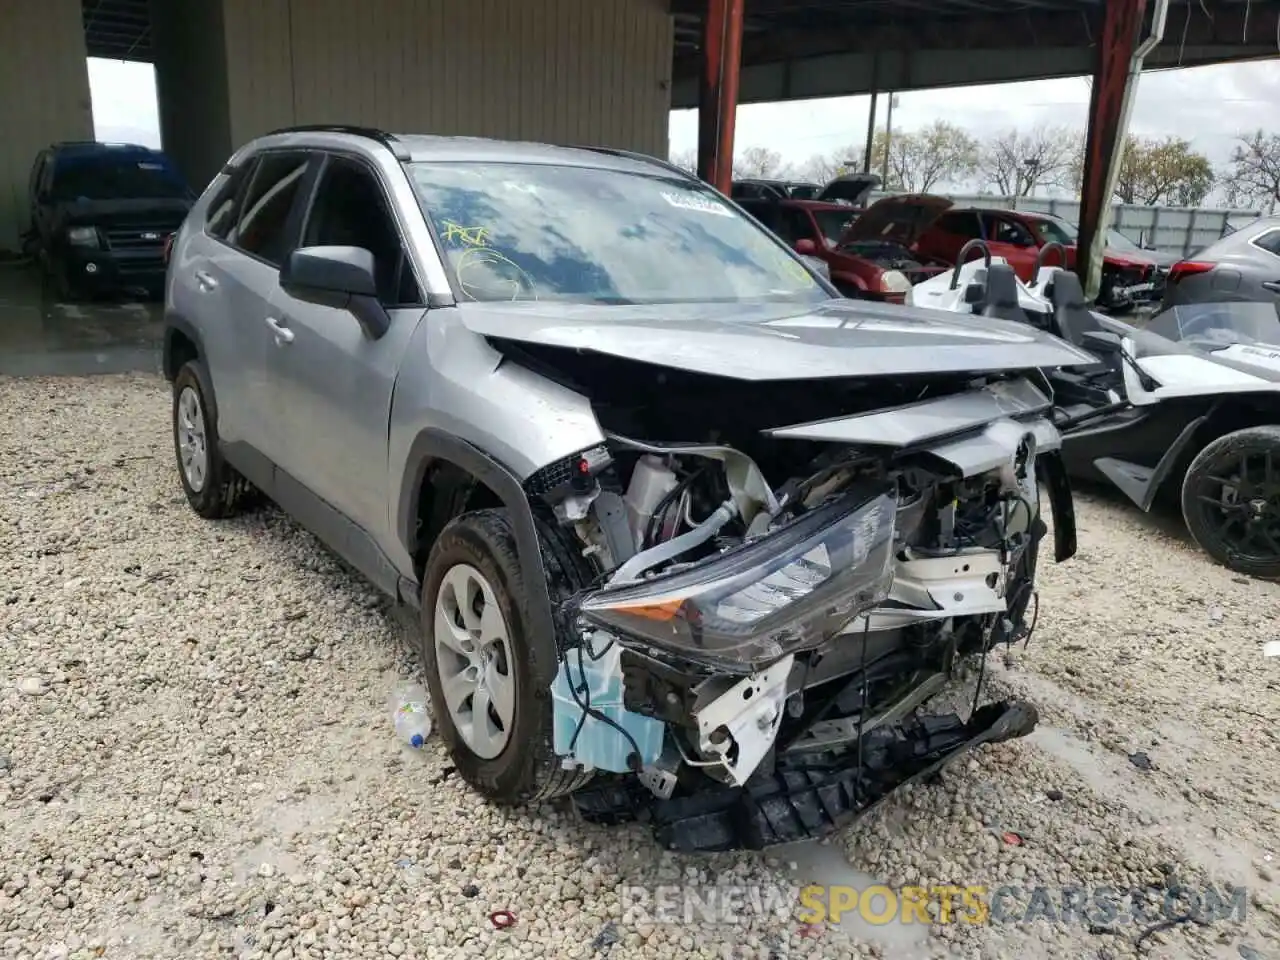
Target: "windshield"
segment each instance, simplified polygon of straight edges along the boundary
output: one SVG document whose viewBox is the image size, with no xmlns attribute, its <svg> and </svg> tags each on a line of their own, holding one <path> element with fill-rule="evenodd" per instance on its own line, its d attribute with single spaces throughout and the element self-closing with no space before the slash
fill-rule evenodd
<svg viewBox="0 0 1280 960">
<path fill-rule="evenodd" d="M 552 300 L 624 304 L 769 301 L 810 303 L 832 297 L 792 252 L 701 184 L 671 176 L 577 167 L 491 162 L 421 162 L 410 164 L 412 178 L 465 298 L 479 301 Z"/>
<path fill-rule="evenodd" d="M 1057 242 L 1067 246 L 1075 244 L 1078 238 L 1078 228 L 1069 222 L 1055 219 L 1032 219 L 1032 223 L 1043 242 Z M 1109 229 L 1107 233 L 1107 246 L 1114 249 L 1140 253 L 1141 248 L 1126 236 L 1115 229 Z"/>
<path fill-rule="evenodd" d="M 1108 246 L 1116 249 L 1131 252 L 1142 252 L 1140 247 L 1126 236 L 1116 230 L 1112 229 L 1107 232 Z"/>
<path fill-rule="evenodd" d="M 170 168 L 162 162 L 133 156 L 124 157 L 96 156 L 69 162 L 59 161 L 55 169 L 51 192 L 54 200 L 79 200 L 179 199 L 187 195 L 186 187 Z"/>
<path fill-rule="evenodd" d="M 1218 302 L 1189 304 L 1174 307 L 1158 315 L 1148 323 L 1145 329 L 1164 338 L 1205 350 L 1214 350 L 1237 344 L 1263 345 L 1271 347 L 1280 347 L 1280 306 L 1275 303 L 1247 302 Z"/>
<path fill-rule="evenodd" d="M 856 213 L 851 209 L 846 210 L 836 209 L 813 209 L 812 214 L 819 228 L 829 243 L 838 244 L 848 226 L 856 217 Z"/>
</svg>

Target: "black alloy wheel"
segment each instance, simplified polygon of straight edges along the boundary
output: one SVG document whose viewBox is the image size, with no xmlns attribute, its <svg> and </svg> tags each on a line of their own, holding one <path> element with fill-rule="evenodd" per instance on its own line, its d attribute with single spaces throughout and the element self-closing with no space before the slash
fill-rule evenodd
<svg viewBox="0 0 1280 960">
<path fill-rule="evenodd" d="M 1196 542 L 1217 561 L 1238 572 L 1261 578 L 1280 578 L 1280 425 L 1246 428 L 1218 438 L 1203 449 L 1189 467 L 1182 488 L 1182 510 L 1189 529 Z"/>
</svg>

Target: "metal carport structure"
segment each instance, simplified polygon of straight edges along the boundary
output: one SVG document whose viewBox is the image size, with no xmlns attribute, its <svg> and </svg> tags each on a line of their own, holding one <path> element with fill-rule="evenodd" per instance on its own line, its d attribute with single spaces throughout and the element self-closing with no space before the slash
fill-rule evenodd
<svg viewBox="0 0 1280 960">
<path fill-rule="evenodd" d="M 1092 78 L 1080 215 L 1079 270 L 1092 297 L 1098 292 L 1102 244 L 1136 81 L 1144 67 L 1161 69 L 1280 57 L 1280 1 L 1268 0 L 825 0 L 672 0 L 676 26 L 672 107 L 699 107 L 699 174 L 727 192 L 731 178 L 736 106 L 745 103 L 1084 75 Z"/>
<path fill-rule="evenodd" d="M 369 0 L 361 5 L 335 0 L 9 0 L 0 11 L 0 125 L 15 133 L 0 149 L 0 221 L 19 216 L 34 142 L 84 136 L 90 129 L 84 55 L 155 62 L 165 144 L 199 183 L 239 141 L 291 123 L 346 122 L 430 131 L 583 142 L 662 153 L 670 109 L 702 105 L 701 148 L 704 174 L 724 187 L 732 154 L 732 107 L 744 103 L 1079 75 L 1094 76 L 1082 232 L 1092 236 L 1107 205 L 1109 172 L 1122 134 L 1135 47 L 1159 24 L 1163 0 Z M 1162 40 L 1144 58 L 1149 69 L 1277 57 L 1280 0 L 1168 0 Z M 60 56 L 63 65 L 55 78 L 24 76 Z M 0 222 L 0 247 L 9 226 Z"/>
</svg>

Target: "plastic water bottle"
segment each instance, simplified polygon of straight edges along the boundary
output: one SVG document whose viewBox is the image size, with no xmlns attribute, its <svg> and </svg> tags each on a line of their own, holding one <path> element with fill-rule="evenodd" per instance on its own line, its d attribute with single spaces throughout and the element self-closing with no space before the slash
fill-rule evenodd
<svg viewBox="0 0 1280 960">
<path fill-rule="evenodd" d="M 421 748 L 432 732 L 432 720 L 427 695 L 420 687 L 409 687 L 400 691 L 396 697 L 393 717 L 396 734 L 401 741 L 414 748 Z"/>
</svg>

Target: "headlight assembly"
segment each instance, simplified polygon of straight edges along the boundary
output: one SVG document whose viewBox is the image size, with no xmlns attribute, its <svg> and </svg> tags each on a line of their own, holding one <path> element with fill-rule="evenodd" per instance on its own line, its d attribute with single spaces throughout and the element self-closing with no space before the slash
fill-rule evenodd
<svg viewBox="0 0 1280 960">
<path fill-rule="evenodd" d="M 75 246 L 97 248 L 99 244 L 99 238 L 97 228 L 90 226 L 74 226 L 67 229 L 66 236 L 68 243 Z"/>
<path fill-rule="evenodd" d="M 583 620 L 618 636 L 622 643 L 648 646 L 731 673 L 746 673 L 775 661 L 784 655 L 816 646 L 857 616 L 882 602 L 891 587 L 897 495 L 889 491 L 868 494 L 865 490 L 813 510 L 775 532 L 674 573 L 661 575 L 641 583 L 605 588 L 580 600 L 576 612 Z"/>
</svg>

